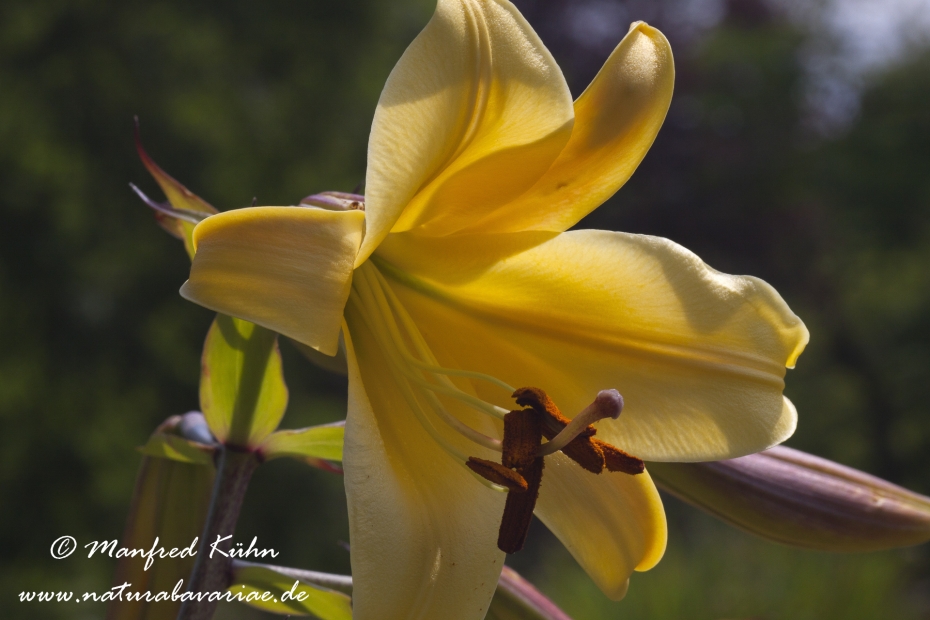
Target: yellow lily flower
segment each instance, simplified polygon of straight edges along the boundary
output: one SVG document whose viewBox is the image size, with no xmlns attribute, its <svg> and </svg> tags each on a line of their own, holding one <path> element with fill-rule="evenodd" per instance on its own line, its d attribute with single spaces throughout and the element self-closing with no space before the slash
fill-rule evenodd
<svg viewBox="0 0 930 620">
<path fill-rule="evenodd" d="M 370 136 L 365 203 L 341 196 L 309 201 L 326 208 L 253 207 L 212 215 L 194 229 L 196 256 L 182 295 L 204 306 L 266 326 L 326 354 L 336 354 L 343 333 L 349 366 L 349 401 L 344 452 L 356 618 L 482 618 L 505 560 L 495 542 L 506 496 L 464 466 L 469 456 L 498 461 L 503 418 L 514 386 L 539 386 L 569 415 L 580 412 L 603 389 L 616 388 L 626 400 L 622 417 L 598 423 L 598 437 L 647 461 L 721 460 L 764 450 L 793 434 L 797 413 L 783 394 L 785 368 L 792 366 L 809 338 L 805 327 L 770 286 L 755 278 L 720 274 L 684 248 L 662 238 L 592 230 L 564 232 L 623 186 L 650 147 L 666 115 L 675 79 L 671 49 L 661 32 L 635 22 L 587 90 L 574 103 L 557 64 L 527 22 L 507 0 L 440 0 L 433 18 L 400 59 L 382 92 Z M 623 597 L 632 571 L 652 568 L 665 552 L 666 526 L 660 498 L 648 475 L 590 474 L 560 452 L 545 457 L 546 468 L 536 512 L 609 597 Z"/>
</svg>

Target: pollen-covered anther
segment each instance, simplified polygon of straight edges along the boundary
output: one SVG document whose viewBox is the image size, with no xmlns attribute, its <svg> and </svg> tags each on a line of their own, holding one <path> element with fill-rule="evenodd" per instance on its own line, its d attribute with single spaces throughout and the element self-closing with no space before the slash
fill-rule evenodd
<svg viewBox="0 0 930 620">
<path fill-rule="evenodd" d="M 543 434 L 541 417 L 532 408 L 510 411 L 504 417 L 504 427 L 501 464 L 476 457 L 468 457 L 466 464 L 470 469 L 487 480 L 506 488 L 508 492 L 499 532 L 498 547 L 506 553 L 514 553 L 523 548 L 538 497 L 545 459 L 537 454 Z"/>
<path fill-rule="evenodd" d="M 644 461 L 608 443 L 597 439 L 591 438 L 591 440 L 603 453 L 605 460 L 605 465 L 608 470 L 612 472 L 619 472 L 633 475 L 642 474 L 645 470 Z"/>
<path fill-rule="evenodd" d="M 522 493 L 527 491 L 528 487 L 528 483 L 519 473 L 496 462 L 474 457 L 469 457 L 466 465 L 474 472 L 493 483 L 497 484 L 505 488 L 510 492 Z"/>
<path fill-rule="evenodd" d="M 537 413 L 531 409 L 510 411 L 504 418 L 504 429 L 502 463 L 505 468 L 513 468 L 527 483 L 526 491 L 518 493 L 508 493 L 499 532 L 498 547 L 506 553 L 514 553 L 522 549 L 529 529 L 540 488 L 544 464 L 544 458 L 536 454 L 542 439 L 542 421 Z"/>
</svg>

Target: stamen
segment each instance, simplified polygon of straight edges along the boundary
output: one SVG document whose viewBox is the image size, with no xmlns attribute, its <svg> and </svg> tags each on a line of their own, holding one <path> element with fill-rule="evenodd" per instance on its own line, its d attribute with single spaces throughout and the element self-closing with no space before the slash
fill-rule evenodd
<svg viewBox="0 0 930 620">
<path fill-rule="evenodd" d="M 458 389 L 448 378 L 448 376 L 460 376 L 484 381 L 497 386 L 510 393 L 515 390 L 511 386 L 493 376 L 478 372 L 440 367 L 425 341 L 411 318 L 382 273 L 375 268 L 373 272 L 394 311 L 400 319 L 403 324 L 419 354 L 430 362 L 429 364 L 422 362 L 410 357 L 410 361 L 418 367 L 435 375 L 437 379 L 454 389 Z M 502 420 L 504 416 L 509 410 L 492 405 L 494 417 Z"/>
<path fill-rule="evenodd" d="M 410 406 L 428 432 L 458 461 L 465 461 L 464 455 L 450 445 L 443 439 L 436 438 L 439 434 L 426 416 L 411 389 L 408 382 L 401 379 L 407 379 L 418 383 L 418 378 L 414 376 L 397 361 L 394 351 L 383 338 L 383 330 L 377 329 L 384 324 L 376 325 L 377 318 L 365 310 L 364 303 L 355 303 L 369 329 L 378 341 L 383 353 L 389 358 L 391 371 L 395 374 L 395 381 L 401 388 L 402 393 Z M 472 429 L 447 412 L 430 392 L 423 392 L 431 407 L 441 420 L 463 435 L 475 442 L 496 451 L 501 451 L 500 442 L 495 439 L 486 436 Z"/>
<path fill-rule="evenodd" d="M 394 296 L 386 282 L 377 278 L 380 274 L 376 268 L 366 269 L 367 263 L 359 270 L 367 285 L 372 298 L 385 320 L 386 324 L 398 351 L 405 361 L 432 374 L 440 381 L 441 385 L 430 383 L 412 372 L 408 373 L 410 378 L 424 388 L 456 399 L 478 411 L 489 415 L 498 419 L 502 419 L 507 410 L 490 404 L 459 389 L 446 375 L 454 374 L 487 381 L 508 389 L 510 386 L 488 375 L 469 371 L 458 371 L 439 367 L 415 324 L 395 296 L 393 305 L 388 303 L 388 296 Z M 395 322 L 391 305 L 404 323 L 408 335 L 418 349 L 419 353 L 434 363 L 428 364 L 416 359 L 410 354 Z M 374 273 L 374 282 L 368 279 L 372 277 Z"/>
<path fill-rule="evenodd" d="M 645 470 L 644 462 L 640 459 L 610 444 L 594 438 L 590 439 L 602 452 L 604 456 L 607 469 L 612 472 L 619 472 L 631 475 L 642 474 Z"/>
<path fill-rule="evenodd" d="M 470 456 L 465 464 L 476 473 L 484 478 L 501 486 L 512 492 L 521 493 L 527 491 L 528 487 L 527 481 L 517 472 L 498 463 L 484 459 Z"/>
<path fill-rule="evenodd" d="M 527 483 L 527 491 L 520 493 L 508 493 L 499 532 L 498 547 L 506 553 L 515 553 L 523 548 L 538 497 L 545 459 L 535 454 L 542 439 L 542 426 L 540 417 L 531 409 L 511 411 L 505 416 L 504 427 L 504 450 L 502 460 L 504 467 L 513 467 Z"/>
<path fill-rule="evenodd" d="M 406 347 L 390 313 L 374 313 L 371 319 L 379 322 L 379 327 L 385 328 L 393 341 L 393 347 L 385 346 L 388 344 L 382 336 L 384 329 L 375 332 L 383 349 L 393 362 L 392 367 L 397 369 L 409 380 L 427 390 L 423 394 L 434 411 L 444 422 L 469 439 L 478 444 L 496 451 L 501 451 L 500 442 L 469 427 L 448 412 L 433 392 L 439 392 L 462 400 L 463 393 L 459 390 L 431 384 L 404 365 L 398 355 L 402 358 Z M 385 300 L 377 300 L 377 291 L 372 290 L 371 284 L 362 272 L 359 282 L 365 285 L 356 289 L 363 298 L 363 306 Z"/>
<path fill-rule="evenodd" d="M 457 463 L 464 464 L 467 457 L 444 438 L 428 418 L 423 408 L 410 386 L 404 379 L 403 375 L 399 373 L 395 367 L 391 366 L 390 370 L 394 376 L 396 384 L 399 388 L 403 397 L 422 426 L 437 444 Z M 364 306 L 351 296 L 348 301 L 353 304 L 371 333 L 378 337 L 378 333 L 375 329 L 370 316 L 365 310 Z M 497 484 L 493 481 L 479 475 L 473 470 L 468 468 L 469 473 L 477 480 L 490 489 L 499 492 L 507 492 L 507 488 Z M 379 339 L 379 346 L 383 346 Z"/>
<path fill-rule="evenodd" d="M 588 426 L 602 419 L 609 418 L 618 419 L 623 407 L 623 398 L 616 389 L 600 391 L 594 401 L 574 418 L 562 431 L 539 449 L 539 456 L 546 456 L 560 450 L 564 447 L 582 432 L 587 430 Z"/>
</svg>

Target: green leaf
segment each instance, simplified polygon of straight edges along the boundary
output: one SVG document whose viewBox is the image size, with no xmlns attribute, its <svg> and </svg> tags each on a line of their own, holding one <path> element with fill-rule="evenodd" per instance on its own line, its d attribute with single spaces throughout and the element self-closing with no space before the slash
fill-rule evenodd
<svg viewBox="0 0 930 620">
<path fill-rule="evenodd" d="M 275 333 L 250 322 L 218 314 L 209 331 L 203 353 L 200 393 L 201 407 L 213 435 L 222 443 L 248 449 L 257 448 L 267 436 L 276 429 L 286 409 L 288 394 L 282 372 L 282 363 Z"/>
<path fill-rule="evenodd" d="M 331 461 L 341 461 L 343 454 L 344 432 L 344 422 L 337 423 L 292 430 L 280 430 L 269 435 L 262 444 L 260 450 L 265 459 L 269 460 L 286 456 L 302 460 L 309 459 L 313 461 L 320 459 Z"/>
<path fill-rule="evenodd" d="M 214 448 L 204 444 L 187 440 L 175 434 L 156 432 L 150 437 L 148 441 L 140 450 L 144 455 L 163 458 L 185 463 L 204 465 L 212 465 Z"/>
<path fill-rule="evenodd" d="M 124 532 L 119 541 L 118 547 L 150 549 L 157 537 L 158 545 L 168 550 L 189 548 L 199 535 L 207 515 L 215 471 L 210 458 L 203 465 L 146 455 L 142 459 Z M 178 580 L 188 580 L 196 557 L 187 556 L 156 558 L 149 569 L 145 570 L 146 559 L 141 557 L 122 557 L 118 562 L 113 585 L 131 584 L 127 592 L 171 592 Z M 112 600 L 107 609 L 107 620 L 175 620 L 181 602 L 161 601 L 157 602 L 131 601 L 125 600 Z M 186 441 L 172 434 L 181 418 L 173 415 L 152 436 L 169 436 Z"/>
<path fill-rule="evenodd" d="M 311 615 L 323 620 L 352 620 L 351 598 L 340 592 L 304 582 L 276 570 L 277 567 L 240 562 L 235 562 L 233 566 L 232 584 L 229 589 L 232 594 L 240 594 L 244 598 L 253 592 L 253 597 L 268 592 L 272 598 L 266 601 L 254 600 L 246 602 L 251 606 L 273 613 L 295 615 Z"/>
</svg>

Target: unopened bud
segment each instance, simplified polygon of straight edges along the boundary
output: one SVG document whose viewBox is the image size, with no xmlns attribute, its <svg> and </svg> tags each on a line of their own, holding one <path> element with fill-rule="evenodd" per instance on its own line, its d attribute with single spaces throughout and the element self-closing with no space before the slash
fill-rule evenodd
<svg viewBox="0 0 930 620">
<path fill-rule="evenodd" d="M 830 551 L 862 552 L 914 545 L 930 540 L 930 499 L 866 473 L 790 448 L 779 446 L 760 453 L 730 460 L 704 463 L 650 463 L 648 469 L 653 479 L 660 488 L 734 526 L 764 538 L 792 546 Z"/>
<path fill-rule="evenodd" d="M 208 445 L 216 445 L 217 442 L 210 431 L 204 416 L 200 411 L 191 411 L 181 416 L 177 428 L 178 434 L 188 440 Z"/>
<path fill-rule="evenodd" d="M 356 210 L 364 210 L 365 206 L 365 199 L 363 195 L 341 192 L 328 191 L 310 195 L 302 199 L 300 203 L 303 206 L 311 206 L 329 210 L 341 211 Z"/>
</svg>

